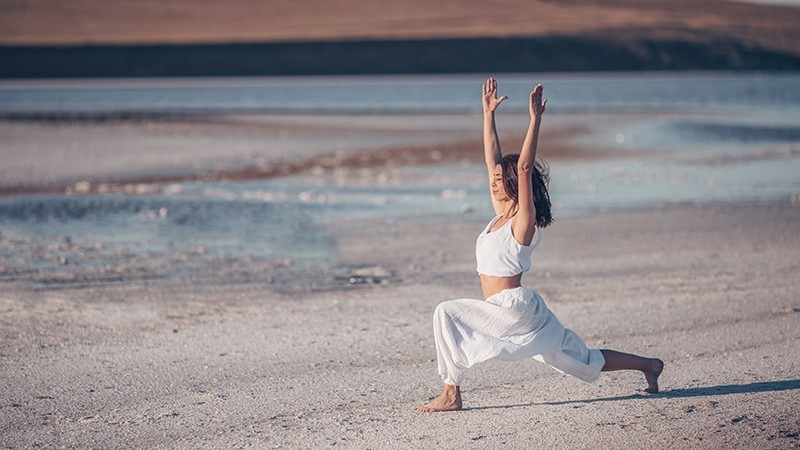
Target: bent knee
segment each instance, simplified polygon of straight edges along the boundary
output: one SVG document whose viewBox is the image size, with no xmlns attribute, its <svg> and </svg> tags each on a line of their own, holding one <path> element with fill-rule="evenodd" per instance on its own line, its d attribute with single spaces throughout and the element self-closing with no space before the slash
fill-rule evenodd
<svg viewBox="0 0 800 450">
<path fill-rule="evenodd" d="M 439 303 L 436 307 L 434 311 L 434 318 L 444 318 L 449 317 L 453 315 L 454 311 L 458 309 L 457 303 L 452 300 L 448 300 Z"/>
<path fill-rule="evenodd" d="M 447 308 L 446 303 L 448 302 L 440 302 L 435 308 L 433 313 L 434 317 L 440 317 L 447 314 Z"/>
</svg>

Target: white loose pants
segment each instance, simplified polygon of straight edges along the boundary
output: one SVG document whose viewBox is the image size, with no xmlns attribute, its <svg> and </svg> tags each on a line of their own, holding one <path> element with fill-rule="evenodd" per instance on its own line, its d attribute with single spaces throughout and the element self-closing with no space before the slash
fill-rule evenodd
<svg viewBox="0 0 800 450">
<path fill-rule="evenodd" d="M 531 357 L 547 364 L 559 371 L 573 376 L 587 382 L 593 382 L 598 378 L 605 361 L 601 351 L 588 348 L 578 335 L 563 326 L 537 293 L 528 288 L 505 289 L 485 300 L 469 299 L 457 299 L 440 303 L 435 310 L 433 320 L 439 373 L 444 383 L 452 385 L 460 385 L 465 371 L 473 365 L 496 357 L 505 360 L 518 360 Z"/>
</svg>

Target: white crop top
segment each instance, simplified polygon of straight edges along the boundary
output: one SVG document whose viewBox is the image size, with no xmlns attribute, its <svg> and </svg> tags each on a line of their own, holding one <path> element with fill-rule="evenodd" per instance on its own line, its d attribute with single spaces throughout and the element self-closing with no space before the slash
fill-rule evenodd
<svg viewBox="0 0 800 450">
<path fill-rule="evenodd" d="M 511 226 L 511 220 L 509 220 L 498 229 L 492 232 L 488 231 L 501 216 L 498 215 L 490 222 L 477 238 L 476 247 L 477 271 L 480 274 L 499 277 L 510 277 L 528 271 L 531 267 L 533 250 L 538 246 L 542 239 L 541 229 L 537 227 L 536 232 L 536 241 L 527 246 L 520 244 L 513 236 Z"/>
</svg>

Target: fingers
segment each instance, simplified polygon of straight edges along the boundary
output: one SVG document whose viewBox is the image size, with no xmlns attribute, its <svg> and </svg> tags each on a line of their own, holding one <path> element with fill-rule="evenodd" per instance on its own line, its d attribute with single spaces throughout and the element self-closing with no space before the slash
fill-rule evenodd
<svg viewBox="0 0 800 450">
<path fill-rule="evenodd" d="M 497 80 L 492 77 L 488 77 L 487 81 L 482 86 L 482 93 L 484 98 L 484 102 L 489 102 L 490 107 L 492 111 L 501 103 L 509 98 L 508 96 L 503 96 L 497 99 Z"/>
<path fill-rule="evenodd" d="M 548 100 L 542 98 L 543 91 L 543 87 L 541 84 L 537 84 L 531 92 L 530 95 L 530 104 L 529 102 L 530 111 L 532 115 L 539 116 L 545 111 Z"/>
<path fill-rule="evenodd" d="M 537 84 L 534 88 L 531 94 L 539 97 L 542 97 L 541 96 L 543 92 L 543 87 L 541 84 Z"/>
<path fill-rule="evenodd" d="M 486 82 L 483 86 L 483 94 L 487 94 L 492 92 L 496 92 L 497 88 L 497 83 L 495 79 L 491 77 L 489 77 Z"/>
<path fill-rule="evenodd" d="M 541 84 L 537 84 L 531 92 L 530 97 L 532 103 L 536 104 L 540 104 L 544 105 L 547 100 L 542 101 L 543 90 L 543 86 Z"/>
</svg>

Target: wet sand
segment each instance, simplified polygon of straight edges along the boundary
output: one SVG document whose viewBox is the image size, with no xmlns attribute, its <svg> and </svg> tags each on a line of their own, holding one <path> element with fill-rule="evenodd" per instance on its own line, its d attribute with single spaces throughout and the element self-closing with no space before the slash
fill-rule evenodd
<svg viewBox="0 0 800 450">
<path fill-rule="evenodd" d="M 151 117 L 145 116 L 137 119 L 69 118 L 0 121 L 1 150 L 5 159 L 0 171 L 0 195 L 49 192 L 74 192 L 78 182 L 80 193 L 132 192 L 137 185 L 197 181 L 242 180 L 264 179 L 337 168 L 382 167 L 452 163 L 481 164 L 481 116 L 466 114 L 441 115 L 319 116 L 246 115 Z M 578 114 L 548 117 L 548 129 L 542 138 L 543 156 L 555 160 L 594 160 L 625 156 L 625 150 L 589 148 L 572 144 L 571 140 L 590 134 L 586 116 Z M 504 148 L 518 150 L 523 137 L 520 133 L 527 125 L 525 116 L 503 118 Z M 612 123 L 625 119 L 608 114 L 601 122 Z"/>
<path fill-rule="evenodd" d="M 337 256 L 352 275 L 377 282 L 278 293 L 262 280 L 240 281 L 220 270 L 192 279 L 166 281 L 123 278 L 112 282 L 44 288 L 11 279 L 0 280 L 0 378 L 0 439 L 5 447 L 139 448 L 317 448 L 337 445 L 350 448 L 495 447 L 790 448 L 800 445 L 797 405 L 800 400 L 800 305 L 797 298 L 800 261 L 800 208 L 789 203 L 685 206 L 617 212 L 559 220 L 547 233 L 524 284 L 539 291 L 563 322 L 581 334 L 590 345 L 659 356 L 667 363 L 661 382 L 663 394 L 646 397 L 638 394 L 645 381 L 635 373 L 605 373 L 596 384 L 583 384 L 535 362 L 488 362 L 469 371 L 464 387 L 465 412 L 419 415 L 412 410 L 439 392 L 430 320 L 435 304 L 449 298 L 480 295 L 471 248 L 483 218 L 466 215 L 460 223 L 421 219 L 340 223 L 331 230 L 337 238 Z"/>
</svg>

